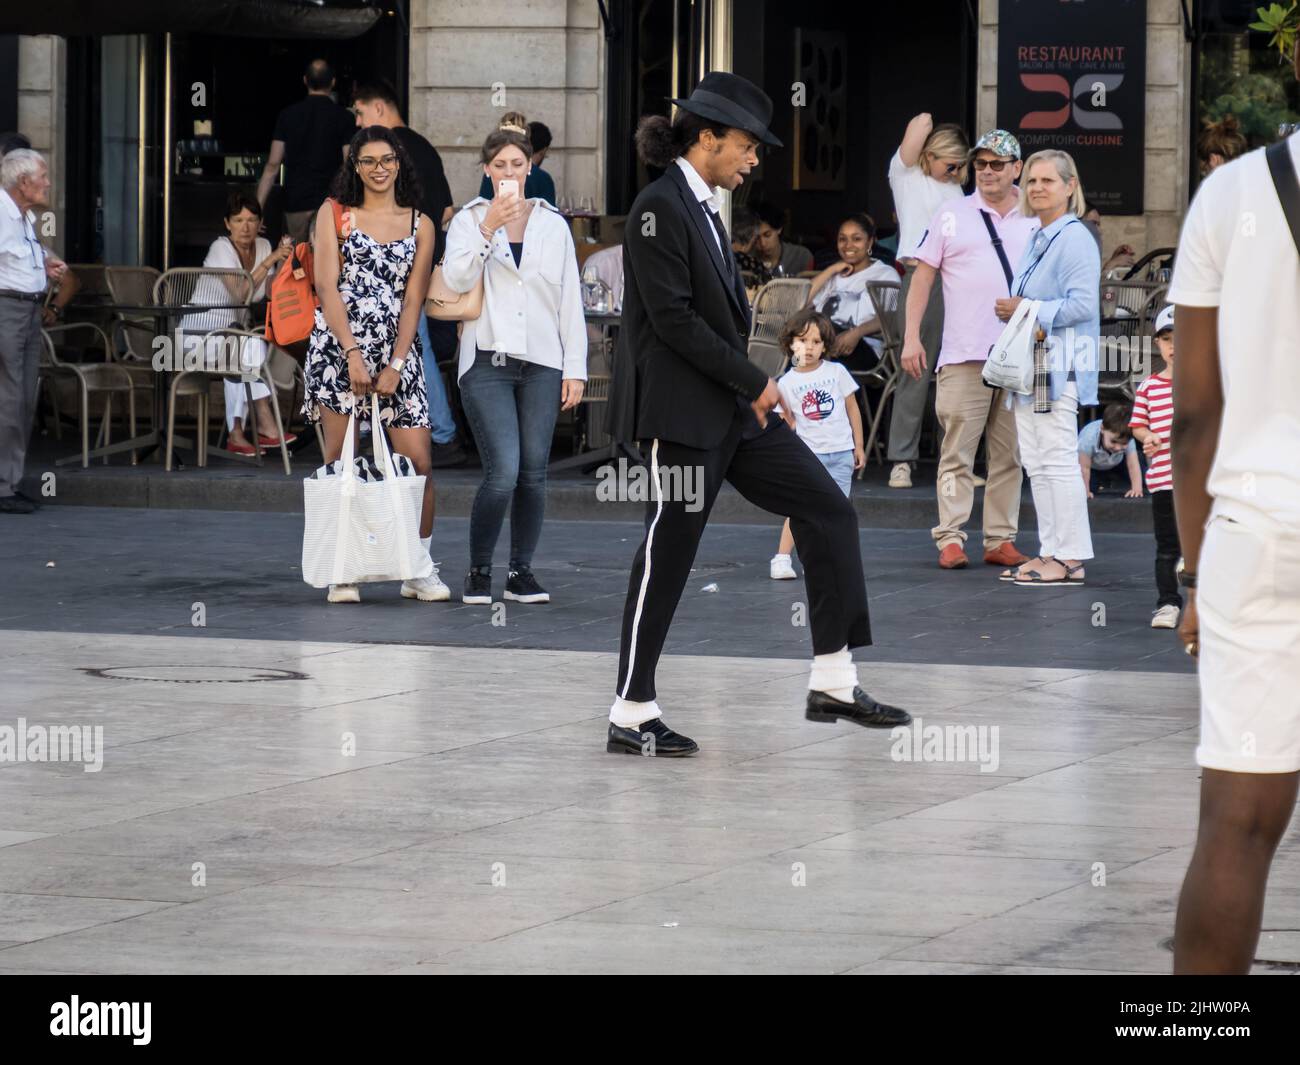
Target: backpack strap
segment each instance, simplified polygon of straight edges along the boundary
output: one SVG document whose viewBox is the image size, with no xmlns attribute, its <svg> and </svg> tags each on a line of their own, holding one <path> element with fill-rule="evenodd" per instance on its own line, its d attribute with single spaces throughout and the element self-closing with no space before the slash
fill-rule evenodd
<svg viewBox="0 0 1300 1065">
<path fill-rule="evenodd" d="M 333 214 L 338 244 L 342 245 L 350 234 L 354 225 L 352 209 L 345 209 L 341 203 L 331 197 L 329 201 Z"/>
<path fill-rule="evenodd" d="M 1283 139 L 1266 148 L 1265 155 L 1275 188 L 1298 252 L 1300 252 L 1300 185 L 1291 155 L 1288 140 Z"/>
</svg>

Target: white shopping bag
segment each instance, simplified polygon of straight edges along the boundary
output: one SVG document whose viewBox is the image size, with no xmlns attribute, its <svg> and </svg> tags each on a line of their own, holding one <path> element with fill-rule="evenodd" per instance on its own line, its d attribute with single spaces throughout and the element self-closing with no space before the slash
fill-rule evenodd
<svg viewBox="0 0 1300 1065">
<path fill-rule="evenodd" d="M 410 473 L 409 461 L 396 462 L 391 452 L 379 418 L 378 396 L 371 395 L 371 434 L 378 470 L 355 458 L 355 432 L 348 431 L 340 460 L 304 480 L 305 523 L 302 554 L 302 579 L 318 589 L 329 585 L 417 579 L 432 575 L 432 560 L 420 543 L 419 526 L 426 477 Z"/>
<path fill-rule="evenodd" d="M 1022 395 L 1032 395 L 1034 380 L 1034 345 L 1040 301 L 1022 299 L 991 349 L 982 371 L 983 382 L 993 388 L 998 388 Z"/>
</svg>

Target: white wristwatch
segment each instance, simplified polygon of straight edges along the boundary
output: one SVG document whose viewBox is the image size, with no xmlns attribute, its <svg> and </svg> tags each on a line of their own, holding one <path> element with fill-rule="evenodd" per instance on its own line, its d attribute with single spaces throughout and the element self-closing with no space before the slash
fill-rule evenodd
<svg viewBox="0 0 1300 1065">
<path fill-rule="evenodd" d="M 387 364 L 389 368 L 393 369 L 400 374 L 404 366 L 406 361 L 405 357 L 403 357 L 394 359 Z"/>
</svg>

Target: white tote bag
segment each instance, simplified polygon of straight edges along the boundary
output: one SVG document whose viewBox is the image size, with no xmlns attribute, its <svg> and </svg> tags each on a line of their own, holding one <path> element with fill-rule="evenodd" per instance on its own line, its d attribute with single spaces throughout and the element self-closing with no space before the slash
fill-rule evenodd
<svg viewBox="0 0 1300 1065">
<path fill-rule="evenodd" d="M 1022 395 L 1032 395 L 1034 380 L 1034 343 L 1037 327 L 1037 317 L 1040 301 L 1022 299 L 1006 324 L 1001 334 L 990 350 L 982 372 L 983 382 L 993 388 L 998 388 Z"/>
<path fill-rule="evenodd" d="M 395 462 L 379 419 L 378 396 L 371 394 L 371 433 L 378 471 L 355 457 L 355 431 L 347 433 L 341 459 L 304 480 L 305 523 L 302 556 L 302 578 L 315 588 L 331 585 L 417 579 L 432 574 L 432 560 L 420 543 L 419 526 L 426 477 L 410 473 L 409 461 Z"/>
</svg>

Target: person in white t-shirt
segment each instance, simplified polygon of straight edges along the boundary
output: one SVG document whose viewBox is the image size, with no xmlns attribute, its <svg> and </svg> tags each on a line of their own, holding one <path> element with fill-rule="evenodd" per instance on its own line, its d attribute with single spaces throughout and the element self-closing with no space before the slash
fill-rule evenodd
<svg viewBox="0 0 1300 1065">
<path fill-rule="evenodd" d="M 968 172 L 969 140 L 960 127 L 952 124 L 934 125 L 931 114 L 922 112 L 910 121 L 899 148 L 889 163 L 888 178 L 899 223 L 897 258 L 905 269 L 899 300 L 899 335 L 906 329 L 906 305 L 909 288 L 917 267 L 916 250 L 924 240 L 930 222 L 944 203 L 961 199 Z M 887 454 L 892 466 L 889 485 L 894 488 L 911 488 L 911 471 L 918 458 L 920 437 L 935 367 L 938 362 L 943 330 L 943 304 L 941 286 L 932 287 L 921 323 L 921 342 L 930 356 L 929 369 L 918 378 L 901 375 L 894 393 Z"/>
<path fill-rule="evenodd" d="M 266 238 L 257 235 L 262 221 L 262 207 L 252 195 L 235 192 L 228 199 L 224 221 L 228 234 L 213 241 L 202 265 L 207 269 L 246 270 L 252 277 L 254 288 L 251 298 L 254 303 L 265 298 L 269 280 L 293 251 L 292 240 L 286 235 L 274 251 Z M 244 383 L 229 379 L 223 381 L 228 439 L 227 450 L 242 455 L 254 455 L 259 448 L 279 447 L 280 442 L 273 414 L 269 387 L 260 381 L 251 384 L 257 439 L 256 445 L 245 434 L 244 424 L 249 410 Z M 220 309 L 184 315 L 180 326 L 186 335 L 200 335 L 214 329 L 258 329 L 258 323 L 244 324 L 243 312 L 232 309 Z M 220 277 L 207 274 L 199 279 L 189 303 L 198 304 L 218 304 L 232 302 L 234 295 Z M 267 356 L 267 345 L 263 340 L 247 339 L 239 354 L 246 367 L 259 368 Z M 209 340 L 210 353 L 215 357 L 224 343 L 219 337 Z M 285 444 L 295 441 L 295 434 L 285 433 Z"/>
<path fill-rule="evenodd" d="M 854 213 L 840 224 L 837 240 L 838 261 L 821 271 L 812 283 L 809 303 L 832 321 L 837 333 L 829 354 L 849 370 L 859 371 L 870 370 L 879 362 L 882 346 L 879 336 L 880 326 L 866 286 L 871 281 L 899 282 L 899 275 L 893 267 L 870 257 L 876 234 L 875 222 L 866 213 Z"/>
<path fill-rule="evenodd" d="M 1201 184 L 1183 226 L 1169 299 L 1176 306 L 1175 329 L 1179 362 L 1171 439 L 1175 508 L 1185 563 L 1180 581 L 1189 592 L 1180 635 L 1189 654 L 1198 656 L 1201 705 L 1197 763 L 1202 767 L 1198 837 L 1178 903 L 1173 970 L 1179 973 L 1248 973 L 1256 953 L 1271 858 L 1293 814 L 1300 777 L 1300 655 L 1300 482 L 1300 375 L 1297 371 L 1297 338 L 1300 334 L 1300 254 L 1277 189 L 1299 196 L 1300 133 L 1277 145 L 1251 152 L 1214 170 Z M 1288 164 L 1275 185 L 1269 166 Z M 1300 78 L 1299 45 L 1293 60 Z"/>
<path fill-rule="evenodd" d="M 781 399 L 777 411 L 821 462 L 846 496 L 850 497 L 853 472 L 865 465 L 862 419 L 855 393 L 860 387 L 843 365 L 824 357 L 835 342 L 835 329 L 829 318 L 810 307 L 795 313 L 783 326 L 779 340 L 793 367 L 776 382 Z M 794 542 L 788 518 L 782 528 L 777 552 L 770 562 L 770 577 L 776 580 L 796 578 L 790 558 Z"/>
</svg>

